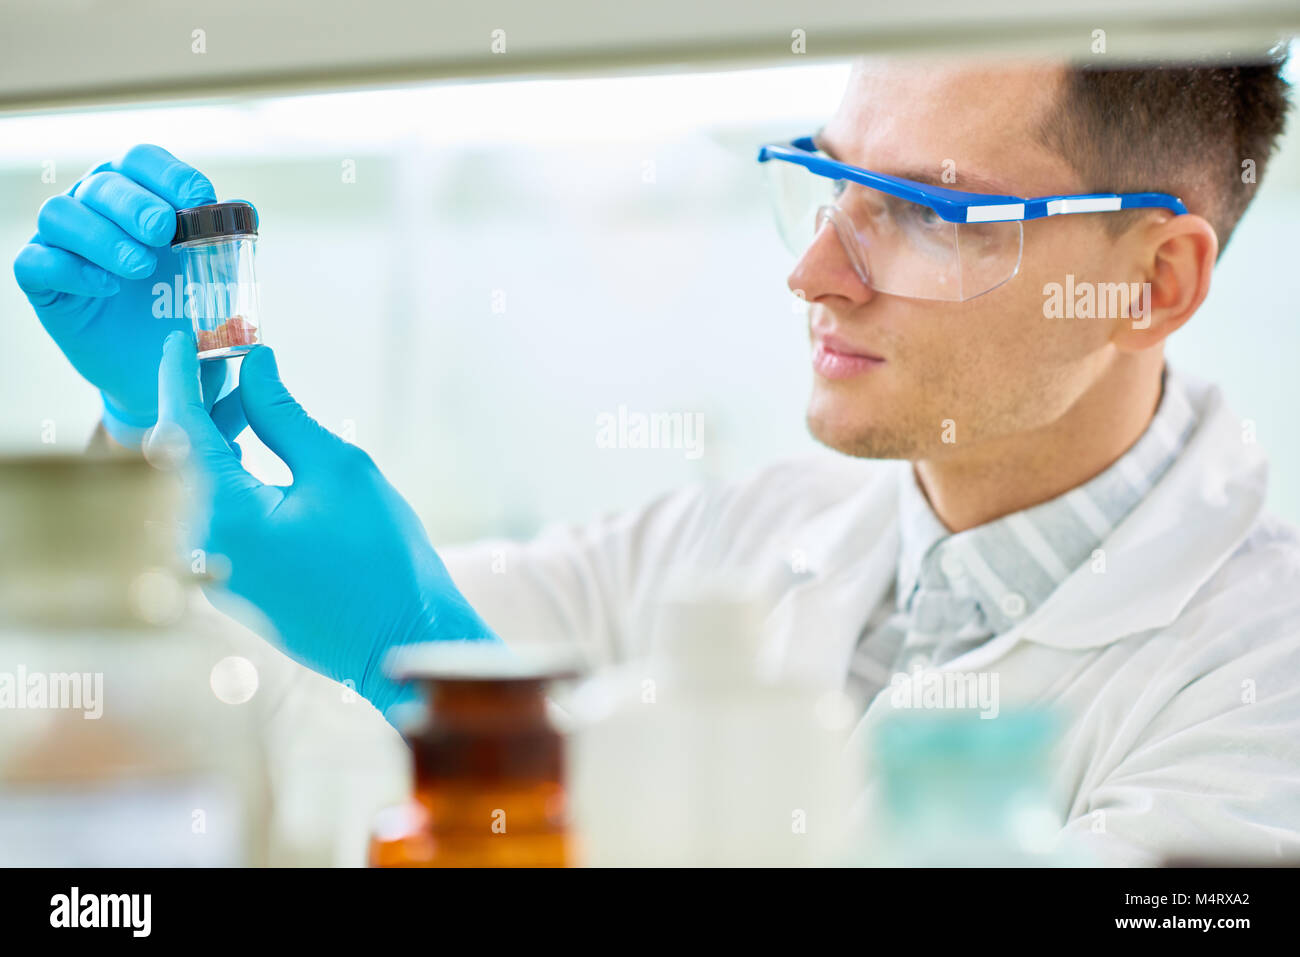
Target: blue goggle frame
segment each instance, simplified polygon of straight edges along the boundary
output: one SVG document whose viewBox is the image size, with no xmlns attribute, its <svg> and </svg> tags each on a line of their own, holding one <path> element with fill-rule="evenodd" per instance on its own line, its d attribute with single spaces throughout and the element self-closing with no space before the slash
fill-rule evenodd
<svg viewBox="0 0 1300 957">
<path fill-rule="evenodd" d="M 804 136 L 784 145 L 772 144 L 761 146 L 757 162 L 780 161 L 793 163 L 826 178 L 851 181 L 930 208 L 943 220 L 955 223 L 978 223 L 1031 220 L 1066 214 L 1103 212 L 1144 208 L 1164 208 L 1181 215 L 1189 212 L 1180 199 L 1169 194 L 1153 192 L 1119 194 L 1109 193 L 1058 195 L 1032 198 L 974 193 L 934 186 L 852 166 L 820 155 L 812 136 Z"/>
</svg>

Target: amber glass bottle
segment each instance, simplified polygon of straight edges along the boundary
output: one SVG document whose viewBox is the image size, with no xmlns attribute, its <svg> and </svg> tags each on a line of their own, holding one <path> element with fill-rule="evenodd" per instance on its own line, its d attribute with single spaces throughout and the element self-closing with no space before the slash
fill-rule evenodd
<svg viewBox="0 0 1300 957">
<path fill-rule="evenodd" d="M 501 674 L 501 669 L 485 668 L 478 674 L 452 673 L 434 658 L 395 669 L 423 686 L 427 708 L 425 720 L 406 735 L 413 754 L 415 796 L 409 806 L 384 812 L 369 845 L 371 867 L 440 866 L 457 867 L 561 867 L 570 864 L 563 739 L 548 717 L 546 690 L 554 674 Z"/>
</svg>

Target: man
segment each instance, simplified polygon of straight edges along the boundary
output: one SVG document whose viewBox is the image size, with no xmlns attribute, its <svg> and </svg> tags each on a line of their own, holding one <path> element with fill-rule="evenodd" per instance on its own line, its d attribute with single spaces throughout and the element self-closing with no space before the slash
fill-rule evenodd
<svg viewBox="0 0 1300 957">
<path fill-rule="evenodd" d="M 768 649 L 790 677 L 851 690 L 866 708 L 862 728 L 889 711 L 893 677 L 917 668 L 998 675 L 1002 705 L 1048 704 L 1067 718 L 1057 771 L 1061 823 L 1106 861 L 1143 864 L 1195 853 L 1269 859 L 1300 855 L 1300 541 L 1295 530 L 1262 513 L 1267 464 L 1215 387 L 1166 366 L 1162 345 L 1205 301 L 1214 264 L 1255 189 L 1239 175 L 1246 159 L 1262 175 L 1287 110 L 1279 62 L 1237 67 L 1103 71 L 1032 65 L 976 69 L 858 65 L 839 109 L 815 138 L 764 151 L 769 166 L 832 188 L 791 223 L 809 232 L 788 283 L 808 304 L 815 379 L 807 419 L 814 436 L 846 458 L 789 463 L 721 488 L 686 489 L 625 516 L 547 534 L 528 544 L 488 543 L 435 556 L 416 517 L 363 454 L 313 422 L 280 385 L 270 350 L 259 346 L 243 360 L 239 390 L 212 405 L 220 370 L 199 372 L 192 341 L 175 331 L 164 342 L 156 406 L 149 394 L 161 333 L 142 306 L 155 275 L 175 272 L 166 249 L 176 209 L 216 199 L 208 180 L 156 147 L 138 147 L 42 207 L 37 238 L 19 254 L 15 272 L 45 325 L 80 371 L 105 394 L 105 428 L 117 443 L 138 447 L 157 416 L 147 449 L 159 460 L 185 460 L 205 516 L 195 534 L 231 564 L 227 592 L 257 607 L 288 654 L 359 691 L 389 715 L 405 694 L 379 673 L 383 652 L 410 641 L 460 639 L 578 647 L 596 664 L 638 652 L 662 585 L 682 568 L 740 568 L 776 590 Z M 241 469 L 234 440 L 245 421 L 294 472 L 291 488 L 266 487 Z"/>
</svg>

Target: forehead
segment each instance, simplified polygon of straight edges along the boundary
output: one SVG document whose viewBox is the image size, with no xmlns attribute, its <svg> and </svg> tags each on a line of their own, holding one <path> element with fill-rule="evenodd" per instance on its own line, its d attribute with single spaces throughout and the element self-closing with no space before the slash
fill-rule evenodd
<svg viewBox="0 0 1300 957">
<path fill-rule="evenodd" d="M 955 188 L 962 188 L 963 171 L 980 182 L 978 187 L 968 181 L 967 188 L 991 193 L 990 185 L 1000 186 L 1003 192 L 1029 196 L 1071 192 L 1080 188 L 1079 178 L 1065 158 L 1043 144 L 1036 128 L 1055 109 L 1061 77 L 1060 69 L 1048 63 L 997 65 L 859 61 L 854 67 L 839 108 L 823 128 L 822 137 L 842 161 L 884 172 L 923 171 L 938 175 L 951 168 L 956 175 Z"/>
</svg>

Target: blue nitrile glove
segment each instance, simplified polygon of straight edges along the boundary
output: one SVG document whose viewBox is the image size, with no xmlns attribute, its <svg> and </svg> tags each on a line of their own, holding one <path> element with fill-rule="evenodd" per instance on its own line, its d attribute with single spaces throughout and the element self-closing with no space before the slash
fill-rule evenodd
<svg viewBox="0 0 1300 957">
<path fill-rule="evenodd" d="M 267 486 L 246 472 L 216 424 L 201 402 L 198 361 L 192 335 L 176 332 L 166 338 L 158 379 L 160 420 L 145 451 L 155 463 L 184 463 L 183 472 L 197 512 L 192 530 L 209 555 L 223 555 L 231 562 L 227 590 L 255 606 L 275 631 L 269 637 L 294 659 L 338 682 L 352 681 L 356 691 L 393 721 L 393 707 L 417 699 L 416 690 L 393 682 L 382 673 L 382 660 L 388 649 L 417 642 L 460 639 L 498 640 L 455 587 L 414 511 L 385 479 L 368 455 L 317 424 L 280 383 L 272 349 L 257 345 L 243 358 L 238 388 L 218 404 L 239 402 L 253 431 L 292 470 L 293 484 L 287 487 Z M 216 589 L 213 603 L 245 619 Z"/>
<path fill-rule="evenodd" d="M 46 200 L 37 217 L 38 232 L 16 257 L 13 273 L 45 328 L 78 372 L 102 393 L 104 428 L 117 443 L 136 449 L 157 416 L 157 372 L 163 338 L 174 329 L 191 329 L 178 296 L 179 259 L 169 246 L 176 229 L 175 210 L 216 201 L 213 186 L 204 175 L 157 146 L 138 145 L 117 161 L 100 164 L 66 192 Z M 225 361 L 204 363 L 203 384 L 208 406 L 217 398 L 226 376 Z"/>
</svg>

